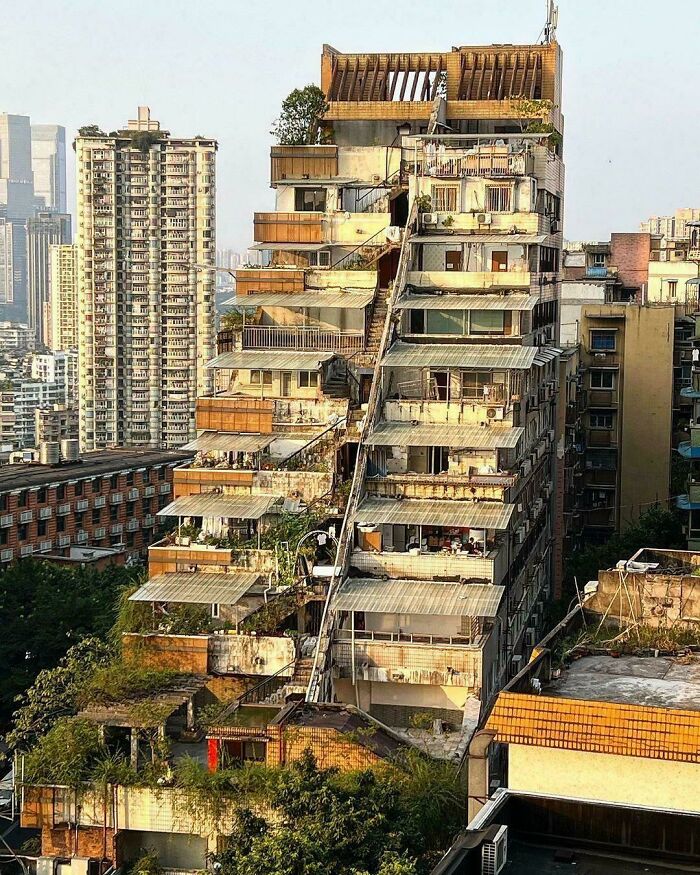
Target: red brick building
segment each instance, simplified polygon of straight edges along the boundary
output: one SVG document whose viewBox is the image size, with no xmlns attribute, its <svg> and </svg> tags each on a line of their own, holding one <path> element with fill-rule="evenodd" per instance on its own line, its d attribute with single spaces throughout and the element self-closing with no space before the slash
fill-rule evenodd
<svg viewBox="0 0 700 875">
<path fill-rule="evenodd" d="M 15 559 L 38 554 L 67 555 L 71 546 L 123 547 L 128 555 L 144 555 L 147 547 L 155 538 L 157 514 L 172 498 L 173 468 L 194 455 L 185 451 L 116 449 L 87 453 L 79 462 L 56 465 L 22 464 L 0 467 L 0 566 Z"/>
</svg>

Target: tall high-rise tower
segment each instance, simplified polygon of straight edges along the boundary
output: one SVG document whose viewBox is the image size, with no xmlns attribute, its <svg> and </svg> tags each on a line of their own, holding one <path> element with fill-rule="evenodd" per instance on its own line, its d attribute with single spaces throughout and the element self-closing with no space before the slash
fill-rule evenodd
<svg viewBox="0 0 700 875">
<path fill-rule="evenodd" d="M 206 391 L 209 381 L 206 365 L 214 352 L 214 272 L 206 269 L 215 265 L 215 140 L 203 137 L 174 139 L 151 118 L 149 108 L 140 106 L 137 119 L 129 122 L 127 128 L 108 136 L 85 128 L 75 141 L 77 161 L 77 255 L 80 339 L 81 442 L 84 450 L 119 445 L 181 446 L 195 434 L 194 405 L 196 394 Z"/>
<path fill-rule="evenodd" d="M 34 180 L 34 195 L 39 209 L 60 213 L 65 213 L 67 209 L 66 186 L 66 146 L 65 127 L 57 125 L 40 124 L 31 126 L 31 161 Z"/>
<path fill-rule="evenodd" d="M 78 341 L 77 255 L 75 245 L 51 245 L 49 252 L 49 277 L 51 333 L 48 345 L 53 351 L 78 349 Z"/>
</svg>

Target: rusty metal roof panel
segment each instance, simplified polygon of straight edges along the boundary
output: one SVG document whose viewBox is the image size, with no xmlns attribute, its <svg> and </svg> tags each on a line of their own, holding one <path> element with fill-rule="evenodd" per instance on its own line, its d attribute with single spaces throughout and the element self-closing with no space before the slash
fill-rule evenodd
<svg viewBox="0 0 700 875">
<path fill-rule="evenodd" d="M 434 367 L 504 369 L 528 370 L 533 364 L 539 348 L 513 345 L 443 343 L 445 344 L 410 344 L 398 340 L 389 350 L 381 363 L 385 367 L 399 367 L 422 368 Z"/>
<path fill-rule="evenodd" d="M 422 500 L 406 499 L 402 500 L 366 497 L 352 518 L 354 523 L 370 525 L 427 525 L 494 530 L 508 530 L 515 505 L 495 502 L 479 502 L 451 500 Z"/>
<path fill-rule="evenodd" d="M 257 582 L 259 576 L 256 572 L 235 571 L 222 573 L 177 572 L 159 574 L 151 578 L 133 594 L 129 597 L 129 601 L 148 602 L 158 602 L 190 604 L 212 604 L 235 605 L 242 596 Z"/>
<path fill-rule="evenodd" d="M 223 369 L 238 370 L 242 369 L 287 370 L 318 370 L 322 364 L 333 358 L 336 353 L 330 352 L 322 352 L 255 350 L 242 350 L 222 353 L 207 363 L 207 369 Z"/>
<path fill-rule="evenodd" d="M 364 439 L 367 446 L 445 446 L 455 448 L 460 447 L 483 450 L 508 449 L 516 448 L 524 432 L 523 427 L 503 428 L 437 423 L 420 423 L 416 425 L 406 422 L 382 422 Z"/>
<path fill-rule="evenodd" d="M 486 584 L 453 584 L 408 580 L 389 580 L 349 578 L 342 585 L 333 602 L 333 608 L 337 610 L 408 615 L 460 616 L 493 618 L 497 616 L 499 606 L 505 591 L 505 587 Z"/>
<path fill-rule="evenodd" d="M 202 493 L 181 497 L 176 499 L 158 512 L 157 517 L 196 517 L 219 518 L 250 519 L 257 520 L 269 513 L 280 512 L 279 508 L 273 510 L 280 497 L 271 495 L 232 495 L 228 496 L 217 493 Z"/>
<path fill-rule="evenodd" d="M 400 299 L 397 303 L 397 307 L 401 309 L 469 310 L 532 311 L 540 298 L 534 295 L 515 295 L 447 294 L 411 294 Z"/>
<path fill-rule="evenodd" d="M 266 448 L 275 440 L 275 435 L 269 434 L 237 433 L 210 431 L 205 431 L 194 440 L 185 445 L 184 449 L 202 451 L 246 452 L 250 453 L 257 452 Z"/>
</svg>

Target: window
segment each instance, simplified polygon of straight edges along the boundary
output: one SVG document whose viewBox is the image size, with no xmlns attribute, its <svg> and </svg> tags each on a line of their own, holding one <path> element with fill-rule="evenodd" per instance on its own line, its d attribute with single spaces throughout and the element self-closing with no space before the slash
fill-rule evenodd
<svg viewBox="0 0 700 875">
<path fill-rule="evenodd" d="M 163 482 L 166 478 L 166 472 L 167 470 L 165 466 L 162 466 L 157 469 L 158 471 L 158 480 Z"/>
<path fill-rule="evenodd" d="M 586 463 L 586 467 L 593 469 L 610 470 L 615 470 L 617 467 L 617 454 L 616 450 L 602 449 L 588 449 Z"/>
<path fill-rule="evenodd" d="M 325 188 L 295 188 L 295 211 L 325 212 L 326 206 L 326 192 Z"/>
<path fill-rule="evenodd" d="M 129 485 L 133 485 L 134 483 L 134 473 L 133 471 L 129 471 L 126 476 L 126 484 Z"/>
<path fill-rule="evenodd" d="M 512 187 L 509 185 L 495 185 L 486 187 L 486 211 L 491 212 L 510 212 L 512 208 Z"/>
<path fill-rule="evenodd" d="M 298 384 L 300 388 L 314 388 L 318 386 L 318 371 L 300 371 L 298 375 Z"/>
<path fill-rule="evenodd" d="M 308 264 L 312 267 L 330 267 L 330 252 L 327 250 L 320 250 L 318 251 L 313 251 L 308 253 Z"/>
<path fill-rule="evenodd" d="M 217 619 L 220 617 L 220 605 L 217 603 L 213 603 L 211 606 L 211 614 L 212 618 Z"/>
<path fill-rule="evenodd" d="M 616 350 L 616 331 L 613 329 L 590 329 L 590 347 L 592 351 L 613 352 Z"/>
<path fill-rule="evenodd" d="M 670 298 L 676 298 L 678 281 L 676 280 L 668 280 L 668 293 Z"/>
<path fill-rule="evenodd" d="M 93 525 L 99 524 L 101 520 L 101 509 L 92 509 L 92 521 Z"/>
<path fill-rule="evenodd" d="M 613 412 L 607 411 L 591 411 L 589 414 L 589 425 L 591 429 L 613 429 L 614 417 Z"/>
<path fill-rule="evenodd" d="M 56 489 L 56 498 L 59 502 L 65 498 L 65 484 L 59 484 Z"/>
<path fill-rule="evenodd" d="M 37 523 L 37 536 L 45 536 L 47 532 L 47 521 L 43 519 L 39 519 Z"/>
<path fill-rule="evenodd" d="M 41 504 L 46 503 L 47 492 L 45 487 L 43 487 L 38 490 L 37 497 L 37 502 Z"/>
<path fill-rule="evenodd" d="M 606 257 L 605 253 L 593 253 L 592 258 L 592 265 L 595 267 L 606 267 L 605 263 Z"/>
<path fill-rule="evenodd" d="M 493 403 L 503 397 L 505 381 L 505 374 L 501 372 L 491 372 L 461 371 L 461 398 L 488 403 Z"/>
<path fill-rule="evenodd" d="M 450 213 L 457 212 L 458 186 L 434 186 L 431 187 L 431 196 L 432 210 L 436 212 L 446 212 Z"/>
<path fill-rule="evenodd" d="M 119 476 L 118 474 L 112 474 L 110 478 L 110 488 L 114 490 L 118 488 L 118 484 Z"/>
<path fill-rule="evenodd" d="M 496 310 L 472 310 L 470 313 L 470 334 L 504 334 L 504 312 Z"/>
<path fill-rule="evenodd" d="M 251 370 L 250 383 L 254 385 L 272 386 L 272 371 Z"/>
<path fill-rule="evenodd" d="M 23 541 L 27 540 L 28 536 L 28 527 L 26 524 L 18 525 L 18 540 Z"/>
<path fill-rule="evenodd" d="M 119 517 L 119 505 L 112 505 L 110 508 L 110 521 L 117 521 Z"/>
<path fill-rule="evenodd" d="M 433 310 L 426 311 L 427 321 L 427 334 L 434 334 L 460 335 L 464 334 L 464 311 L 458 310 L 447 310 L 445 311 Z"/>
<path fill-rule="evenodd" d="M 99 493 L 101 489 L 101 478 L 93 478 L 91 485 L 91 490 L 93 494 Z"/>
<path fill-rule="evenodd" d="M 28 499 L 28 492 L 25 490 L 19 493 L 17 503 L 18 507 L 26 507 Z"/>
<path fill-rule="evenodd" d="M 422 310 L 408 310 L 409 315 L 408 319 L 409 323 L 408 330 L 409 334 L 421 334 L 425 333 L 425 319 L 426 311 Z"/>
<path fill-rule="evenodd" d="M 611 370 L 592 370 L 590 373 L 590 387 L 593 389 L 609 389 L 611 390 L 615 388 L 615 372 Z"/>
<path fill-rule="evenodd" d="M 60 533 L 64 532 L 66 528 L 66 519 L 63 515 L 56 518 L 56 532 Z"/>
</svg>

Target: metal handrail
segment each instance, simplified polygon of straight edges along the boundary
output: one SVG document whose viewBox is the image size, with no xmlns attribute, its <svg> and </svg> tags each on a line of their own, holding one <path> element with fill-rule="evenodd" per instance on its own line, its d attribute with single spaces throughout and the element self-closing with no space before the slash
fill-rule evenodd
<svg viewBox="0 0 700 875">
<path fill-rule="evenodd" d="M 280 688 L 291 679 L 290 674 L 281 679 L 282 673 L 287 672 L 295 666 L 296 660 L 293 661 L 284 666 L 273 675 L 261 681 L 252 687 L 227 706 L 216 718 L 216 723 L 226 720 L 242 706 L 246 704 L 259 703 L 265 696 L 258 696 L 253 703 L 251 700 L 256 693 L 267 685 L 271 685 L 270 692 L 273 692 Z M 271 684 L 274 680 L 275 684 Z"/>
<path fill-rule="evenodd" d="M 342 256 L 330 266 L 331 271 L 344 261 L 350 257 L 359 250 L 381 235 L 386 233 L 386 228 L 382 228 L 365 240 L 360 243 L 349 252 Z"/>
<path fill-rule="evenodd" d="M 340 574 L 334 573 L 330 580 L 319 631 L 318 641 L 306 696 L 306 701 L 319 701 L 322 679 L 330 648 L 332 615 L 330 606 L 349 559 L 352 529 L 351 520 L 362 496 L 369 454 L 367 445 L 360 441 L 354 472 L 338 543 L 334 569 L 340 569 Z M 410 249 L 408 229 L 415 225 L 418 213 L 417 201 L 414 200 L 404 231 L 397 273 L 388 303 L 384 327 L 375 364 L 365 420 L 368 431 L 373 427 L 381 407 L 380 387 L 381 381 L 381 362 L 391 342 L 394 306 L 402 293 L 406 282 Z"/>
<path fill-rule="evenodd" d="M 282 461 L 278 466 L 278 470 L 286 468 L 290 461 L 309 449 L 331 432 L 336 430 L 347 421 L 347 416 L 340 418 L 317 435 L 304 445 Z"/>
</svg>

